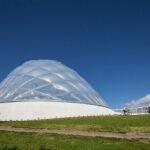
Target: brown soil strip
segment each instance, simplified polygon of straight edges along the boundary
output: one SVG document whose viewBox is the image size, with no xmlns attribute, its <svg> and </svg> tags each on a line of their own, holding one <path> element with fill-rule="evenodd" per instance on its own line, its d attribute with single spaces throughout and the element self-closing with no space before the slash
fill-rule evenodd
<svg viewBox="0 0 150 150">
<path fill-rule="evenodd" d="M 123 134 L 119 133 L 103 132 L 95 132 L 81 131 L 65 130 L 56 130 L 40 129 L 36 129 L 20 128 L 16 128 L 9 126 L 0 126 L 0 130 L 6 131 L 21 132 L 27 132 L 44 133 L 55 133 L 59 134 L 72 135 L 89 136 L 96 137 L 94 136 L 105 137 L 117 138 L 128 139 L 145 138 L 150 139 L 150 133 L 131 133 Z"/>
</svg>

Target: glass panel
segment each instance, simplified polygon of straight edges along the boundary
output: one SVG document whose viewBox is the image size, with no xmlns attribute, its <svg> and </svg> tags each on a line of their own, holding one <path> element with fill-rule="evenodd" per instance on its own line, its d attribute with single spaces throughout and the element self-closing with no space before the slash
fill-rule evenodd
<svg viewBox="0 0 150 150">
<path fill-rule="evenodd" d="M 70 95 L 72 94 L 65 94 L 67 95 L 58 96 L 58 99 L 59 97 L 62 101 L 71 102 L 77 102 L 79 101 Z"/>
<path fill-rule="evenodd" d="M 45 96 L 39 93 L 34 91 L 31 91 L 23 95 L 19 98 L 17 99 L 20 100 L 32 100 L 30 101 L 34 100 L 47 99 L 50 97 L 46 96 Z"/>
<path fill-rule="evenodd" d="M 44 81 L 39 79 L 34 79 L 30 82 L 29 82 L 22 86 L 24 87 L 22 88 L 31 89 L 37 88 L 43 85 L 43 86 L 48 83 Z"/>
<path fill-rule="evenodd" d="M 51 73 L 41 76 L 38 77 L 43 80 L 51 83 L 52 82 L 58 82 L 62 81 L 62 79 L 54 74 L 52 73 Z"/>
<path fill-rule="evenodd" d="M 47 72 L 45 69 L 37 68 L 28 73 L 29 76 L 37 77 L 48 73 Z"/>
<path fill-rule="evenodd" d="M 51 96 L 53 96 L 62 95 L 66 93 L 65 91 L 61 90 L 59 90 L 55 88 L 51 85 L 48 85 L 46 86 L 35 90 L 41 92 L 41 93 L 45 93 Z"/>
<path fill-rule="evenodd" d="M 73 70 L 67 67 L 59 62 L 51 60 L 32 60 L 34 61 L 29 61 L 25 63 L 17 68 L 11 73 L 8 76 L 0 85 L 0 101 L 5 100 L 3 101 L 26 100 L 46 100 L 53 101 L 57 99 L 59 101 L 76 102 L 90 104 L 101 105 L 106 106 L 106 104 L 100 97 L 94 89 L 81 77 Z"/>
</svg>

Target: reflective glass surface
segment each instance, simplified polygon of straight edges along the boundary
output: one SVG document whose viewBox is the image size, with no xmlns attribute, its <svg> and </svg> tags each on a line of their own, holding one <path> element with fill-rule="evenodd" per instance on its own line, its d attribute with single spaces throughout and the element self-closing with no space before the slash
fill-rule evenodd
<svg viewBox="0 0 150 150">
<path fill-rule="evenodd" d="M 21 101 L 52 101 L 80 103 L 98 105 L 107 107 L 107 105 L 93 88 L 80 76 L 73 70 L 68 67 L 57 61 L 51 60 L 31 60 L 33 61 L 29 61 L 18 67 L 8 75 L 6 79 L 0 84 L 0 102 Z"/>
</svg>

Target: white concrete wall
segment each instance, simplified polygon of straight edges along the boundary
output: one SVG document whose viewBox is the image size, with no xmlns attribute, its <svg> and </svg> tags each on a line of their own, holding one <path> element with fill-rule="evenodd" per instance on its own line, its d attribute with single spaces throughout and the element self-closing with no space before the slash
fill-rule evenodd
<svg viewBox="0 0 150 150">
<path fill-rule="evenodd" d="M 0 121 L 19 120 L 28 120 L 45 119 L 60 118 L 71 117 L 86 116 L 105 115 L 113 115 L 118 113 L 116 112 L 115 112 L 110 109 L 103 107 L 93 105 L 81 104 L 75 103 L 49 102 L 13 102 L 9 103 L 0 103 Z"/>
</svg>

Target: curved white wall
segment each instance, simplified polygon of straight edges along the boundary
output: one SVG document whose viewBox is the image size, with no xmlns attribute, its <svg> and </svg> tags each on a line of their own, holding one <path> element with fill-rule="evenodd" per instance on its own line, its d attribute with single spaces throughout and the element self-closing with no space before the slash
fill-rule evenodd
<svg viewBox="0 0 150 150">
<path fill-rule="evenodd" d="M 56 102 L 13 102 L 9 103 L 0 103 L 0 121 L 7 121 L 14 120 L 12 121 L 19 120 L 27 120 L 46 119 L 58 118 L 73 117 L 86 116 L 105 115 L 113 115 L 118 114 L 118 113 L 111 110 L 111 109 L 99 106 L 84 104 L 74 103 Z"/>
</svg>

